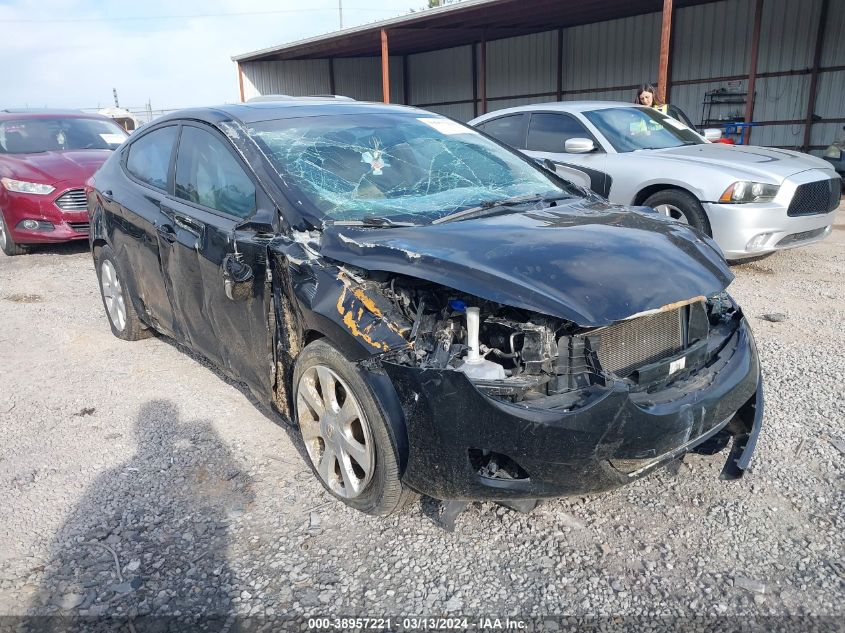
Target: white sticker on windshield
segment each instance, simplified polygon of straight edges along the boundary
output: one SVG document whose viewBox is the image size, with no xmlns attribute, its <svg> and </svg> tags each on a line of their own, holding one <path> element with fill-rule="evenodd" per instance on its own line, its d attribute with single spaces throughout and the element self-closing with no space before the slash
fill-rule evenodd
<svg viewBox="0 0 845 633">
<path fill-rule="evenodd" d="M 122 143 L 125 138 L 123 135 L 115 133 L 101 133 L 99 135 L 105 143 L 118 145 Z"/>
<path fill-rule="evenodd" d="M 677 129 L 686 131 L 689 130 L 689 127 L 682 123 L 674 119 L 670 118 L 663 119 L 663 124 L 667 124 Z"/>
<path fill-rule="evenodd" d="M 422 117 L 417 119 L 419 121 L 431 127 L 444 135 L 465 134 L 476 134 L 478 133 L 474 130 L 449 119 L 439 118 Z"/>
</svg>

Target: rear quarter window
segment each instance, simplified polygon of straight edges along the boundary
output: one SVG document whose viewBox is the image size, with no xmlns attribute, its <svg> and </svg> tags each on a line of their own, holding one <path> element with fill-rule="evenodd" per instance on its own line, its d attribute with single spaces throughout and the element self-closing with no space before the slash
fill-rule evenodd
<svg viewBox="0 0 845 633">
<path fill-rule="evenodd" d="M 128 156 L 126 162 L 126 170 L 139 180 L 152 186 L 163 190 L 167 189 L 169 167 L 178 129 L 176 126 L 169 126 L 149 132 L 131 143 L 128 149 Z"/>
<path fill-rule="evenodd" d="M 476 126 L 480 130 L 502 142 L 514 148 L 521 149 L 525 149 L 526 123 L 526 117 L 523 113 L 522 114 L 506 115 L 492 120 L 486 121 Z"/>
</svg>

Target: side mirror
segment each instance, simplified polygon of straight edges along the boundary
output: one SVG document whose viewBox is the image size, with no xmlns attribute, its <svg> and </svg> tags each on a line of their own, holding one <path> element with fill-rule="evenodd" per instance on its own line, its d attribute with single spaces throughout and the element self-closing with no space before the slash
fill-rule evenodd
<svg viewBox="0 0 845 633">
<path fill-rule="evenodd" d="M 708 128 L 704 130 L 703 135 L 705 139 L 711 142 L 716 142 L 722 138 L 722 131 L 717 128 Z"/>
<path fill-rule="evenodd" d="M 570 138 L 565 141 L 565 149 L 566 153 L 588 153 L 593 151 L 597 148 L 591 139 L 581 138 Z"/>
</svg>

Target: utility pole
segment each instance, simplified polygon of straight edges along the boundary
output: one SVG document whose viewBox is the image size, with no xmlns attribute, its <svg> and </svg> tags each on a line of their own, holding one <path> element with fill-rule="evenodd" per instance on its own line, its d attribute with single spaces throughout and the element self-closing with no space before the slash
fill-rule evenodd
<svg viewBox="0 0 845 633">
<path fill-rule="evenodd" d="M 339 29 L 343 31 L 343 23 L 342 4 L 342 0 L 338 0 L 339 23 Z"/>
<path fill-rule="evenodd" d="M 116 88 L 113 88 L 113 94 L 115 107 L 117 108 L 121 107 L 119 105 L 118 97 L 117 93 Z"/>
</svg>

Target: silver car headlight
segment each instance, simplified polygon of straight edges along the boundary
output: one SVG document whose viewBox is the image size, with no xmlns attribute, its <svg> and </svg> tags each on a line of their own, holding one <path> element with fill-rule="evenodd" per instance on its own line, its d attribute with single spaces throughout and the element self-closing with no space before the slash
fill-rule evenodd
<svg viewBox="0 0 845 633">
<path fill-rule="evenodd" d="M 765 202 L 773 200 L 779 190 L 779 186 L 770 184 L 746 181 L 739 181 L 730 185 L 720 197 L 718 202 L 727 203 L 738 203 Z"/>
<path fill-rule="evenodd" d="M 56 189 L 53 186 L 45 184 L 26 181 L 21 181 L 5 177 L 0 180 L 5 189 L 11 192 L 32 194 L 39 195 L 48 195 Z"/>
</svg>

